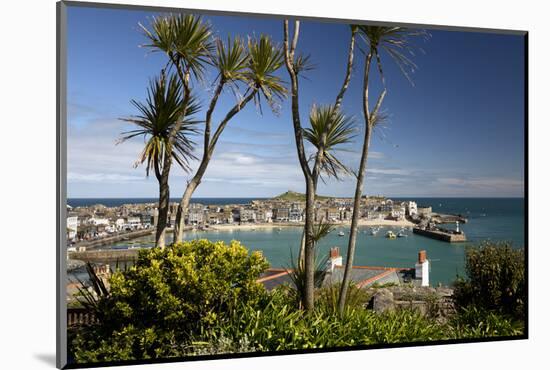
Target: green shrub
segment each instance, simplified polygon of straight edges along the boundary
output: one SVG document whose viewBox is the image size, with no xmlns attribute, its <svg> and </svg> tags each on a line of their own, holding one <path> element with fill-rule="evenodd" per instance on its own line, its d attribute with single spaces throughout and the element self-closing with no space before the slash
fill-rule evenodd
<svg viewBox="0 0 550 370">
<path fill-rule="evenodd" d="M 317 290 L 316 293 L 316 303 L 318 310 L 327 314 L 335 314 L 338 310 L 338 303 L 341 287 L 341 283 L 335 283 Z M 347 308 L 360 309 L 366 307 L 371 297 L 369 293 L 364 289 L 358 288 L 354 282 L 350 282 L 349 285 L 345 304 Z"/>
<path fill-rule="evenodd" d="M 316 308 L 311 312 L 298 309 L 295 289 L 283 286 L 268 292 L 256 280 L 268 265 L 260 254 L 250 254 L 237 241 L 227 245 L 222 242 L 213 243 L 206 240 L 197 240 L 165 248 L 140 251 L 136 264 L 124 271 L 117 271 L 110 279 L 110 290 L 102 293 L 91 306 L 100 323 L 80 329 L 72 342 L 73 356 L 79 362 L 110 361 L 258 351 L 272 351 L 428 341 L 462 338 L 520 335 L 523 331 L 523 323 L 503 313 L 486 309 L 478 305 L 463 308 L 445 324 L 423 315 L 416 310 L 404 309 L 379 314 L 364 308 L 370 296 L 363 290 L 352 286 L 343 315 L 336 310 L 339 284 L 318 289 L 316 293 Z M 511 271 L 517 256 L 515 251 L 473 250 L 468 250 L 470 280 L 462 282 L 461 300 L 475 300 L 471 295 L 489 290 L 492 295 L 484 304 L 508 301 L 494 291 L 509 291 L 499 284 L 516 280 L 517 275 Z M 515 291 L 520 291 L 518 282 Z"/>
<path fill-rule="evenodd" d="M 245 306 L 240 307 L 229 320 L 220 323 L 209 332 L 194 340 L 207 348 L 212 348 L 221 338 L 234 344 L 230 348 L 242 349 L 243 342 L 248 349 L 253 348 L 257 351 L 274 351 L 300 349 L 324 348 L 385 343 L 404 343 L 442 339 L 444 335 L 443 327 L 429 320 L 413 309 L 380 315 L 360 307 L 348 306 L 342 316 L 332 309 L 332 305 L 325 306 L 326 301 L 322 298 L 318 300 L 314 312 L 309 312 L 295 309 L 293 303 L 287 299 L 282 291 L 275 290 L 271 294 L 271 300 L 264 308 L 256 309 Z"/>
<path fill-rule="evenodd" d="M 474 339 L 478 338 L 521 335 L 524 331 L 524 322 L 515 320 L 510 317 L 497 312 L 493 312 L 478 308 L 474 306 L 469 306 L 460 309 L 456 315 L 449 321 L 449 337 L 458 339 L 463 338 L 469 338 Z"/>
<path fill-rule="evenodd" d="M 517 318 L 524 318 L 524 305 L 526 301 L 524 257 L 524 249 L 514 249 L 507 243 L 485 243 L 477 247 L 467 247 L 465 261 L 466 279 L 459 278 L 454 284 L 454 296 L 458 307 L 466 307 L 472 304 L 486 310 L 497 310 L 512 315 Z"/>
<path fill-rule="evenodd" d="M 135 265 L 124 271 L 116 271 L 109 280 L 110 286 L 109 294 L 99 299 L 94 312 L 100 323 L 86 329 L 74 341 L 75 358 L 79 361 L 102 361 L 131 358 L 139 359 L 175 355 L 194 333 L 206 331 L 233 311 L 237 306 L 244 305 L 254 308 L 267 298 L 267 293 L 262 285 L 255 281 L 268 266 L 267 261 L 258 253 L 248 254 L 247 249 L 234 240 L 229 246 L 221 242 L 211 242 L 207 240 L 195 240 L 163 248 L 141 250 Z"/>
</svg>

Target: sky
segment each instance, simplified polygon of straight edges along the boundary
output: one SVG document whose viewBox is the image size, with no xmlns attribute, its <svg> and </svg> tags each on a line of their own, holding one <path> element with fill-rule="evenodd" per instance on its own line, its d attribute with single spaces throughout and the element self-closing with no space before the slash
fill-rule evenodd
<svg viewBox="0 0 550 370">
<path fill-rule="evenodd" d="M 388 92 L 382 108 L 390 120 L 382 127 L 377 127 L 371 143 L 364 194 L 399 197 L 522 197 L 524 193 L 524 43 L 523 36 L 473 32 L 429 30 L 429 40 L 416 40 L 417 51 L 413 59 L 419 68 L 411 75 L 414 86 L 400 72 L 396 64 L 386 55 L 381 55 Z M 154 176 L 146 177 L 144 166 L 134 166 L 144 144 L 143 137 L 117 144 L 121 133 L 133 129 L 132 125 L 119 119 L 138 114 L 130 100 L 144 101 L 149 80 L 158 74 L 167 62 L 166 56 L 141 47 L 146 41 L 138 23 L 148 26 L 154 13 L 146 11 L 68 7 L 67 91 L 68 143 L 67 189 L 69 198 L 107 198 L 158 197 L 158 183 Z M 304 192 L 305 187 L 297 156 L 290 110 L 290 99 L 285 99 L 275 113 L 267 106 L 250 104 L 231 120 L 221 137 L 202 182 L 195 193 L 194 197 L 271 197 L 289 190 Z M 300 104 L 302 123 L 307 128 L 311 106 L 333 103 L 344 78 L 350 32 L 347 24 L 307 21 L 302 21 L 298 52 L 309 54 L 316 69 L 308 71 L 300 86 Z M 345 114 L 353 118 L 357 133 L 355 141 L 343 147 L 335 156 L 351 168 L 358 168 L 364 128 L 361 105 L 365 43 L 358 39 L 351 82 L 342 104 Z M 220 16 L 204 16 L 212 25 L 216 37 L 269 35 L 278 43 L 282 42 L 282 20 L 264 17 Z M 355 185 L 354 177 L 345 177 L 339 181 L 330 179 L 319 185 L 318 194 L 337 196 L 353 196 Z M 190 175 L 175 166 L 171 171 L 170 188 L 172 197 L 181 197 Z M 203 106 L 207 106 L 216 72 L 209 68 L 206 82 L 192 84 Z M 215 126 L 235 102 L 235 95 L 228 89 L 221 96 L 213 117 Z M 380 91 L 381 81 L 374 77 L 371 91 Z M 285 81 L 290 81 L 283 66 L 277 74 Z M 197 155 L 202 152 L 201 144 L 196 145 Z M 199 135 L 192 138 L 198 143 L 202 141 Z M 197 118 L 204 119 L 204 108 Z"/>
</svg>

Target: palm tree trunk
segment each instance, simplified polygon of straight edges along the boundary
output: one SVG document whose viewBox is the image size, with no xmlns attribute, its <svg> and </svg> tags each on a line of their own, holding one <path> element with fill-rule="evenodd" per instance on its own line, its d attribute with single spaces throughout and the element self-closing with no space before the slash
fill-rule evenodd
<svg viewBox="0 0 550 370">
<path fill-rule="evenodd" d="M 182 109 L 181 118 L 170 130 L 165 150 L 162 168 L 160 186 L 158 217 L 155 244 L 156 247 L 164 248 L 168 214 L 169 202 L 169 177 L 172 161 L 172 151 L 174 139 L 183 124 L 183 119 L 186 115 L 187 108 L 191 98 L 191 93 L 189 85 L 190 72 L 188 67 L 186 71 L 182 70 L 181 66 L 176 60 L 172 54 L 169 54 L 170 59 L 175 66 L 183 86 L 184 90 L 184 98 L 182 104 Z"/>
<path fill-rule="evenodd" d="M 351 79 L 351 75 L 353 64 L 355 40 L 357 30 L 357 26 L 351 26 L 352 28 L 351 33 L 351 37 L 348 52 L 348 57 L 345 78 L 342 87 L 335 100 L 335 108 L 340 110 L 341 103 L 349 85 Z"/>
<path fill-rule="evenodd" d="M 187 185 L 177 210 L 176 218 L 173 232 L 174 236 L 174 243 L 179 243 L 183 241 L 183 233 L 185 222 L 185 218 L 188 213 L 188 209 L 192 195 L 199 183 L 193 178 Z"/>
<path fill-rule="evenodd" d="M 365 134 L 363 144 L 362 152 L 357 179 L 354 197 L 354 207 L 352 215 L 352 220 L 350 230 L 344 275 L 342 281 L 338 303 L 339 312 L 342 314 L 345 307 L 350 279 L 351 272 L 353 268 L 353 262 L 356 245 L 357 229 L 360 213 L 360 202 L 363 190 L 363 185 L 365 174 L 372 129 L 370 124 L 369 105 L 369 79 L 370 67 L 373 55 L 372 49 L 366 57 L 364 73 L 363 96 L 363 112 L 365 124 Z"/>
<path fill-rule="evenodd" d="M 207 116 L 207 126 L 205 132 L 205 146 L 201 163 L 194 176 L 188 183 L 179 204 L 174 229 L 174 242 L 178 243 L 183 241 L 183 232 L 185 220 L 192 195 L 202 180 L 214 151 L 216 145 L 219 138 L 229 121 L 252 100 L 258 90 L 254 88 L 250 90 L 244 99 L 235 104 L 220 123 L 210 140 L 210 118 L 217 98 L 213 100 L 214 104 L 211 103 Z M 218 97 L 221 92 L 221 86 L 214 95 Z"/>
<path fill-rule="evenodd" d="M 303 136 L 300 118 L 298 92 L 299 94 L 298 81 L 298 77 L 294 68 L 294 54 L 298 40 L 299 30 L 299 21 L 295 21 L 295 28 L 291 44 L 289 38 L 288 20 L 284 20 L 284 42 L 285 64 L 291 80 L 291 106 L 293 126 L 298 157 L 300 164 L 306 183 L 306 197 L 305 224 L 304 228 L 305 238 L 304 254 L 305 274 L 305 289 L 302 299 L 305 310 L 313 310 L 314 306 L 314 268 L 313 225 L 313 217 L 315 193 L 314 188 L 314 183 L 311 171 L 308 164 L 303 143 Z"/>
<path fill-rule="evenodd" d="M 171 164 L 171 155 L 167 153 L 172 153 L 169 151 L 165 154 L 163 168 L 159 185 L 159 197 L 158 216 L 156 233 L 155 242 L 155 246 L 161 248 L 165 248 L 165 237 L 167 225 L 168 212 L 169 204 L 169 185 L 168 181 L 169 177 L 169 171 Z"/>
<path fill-rule="evenodd" d="M 305 283 L 306 288 L 304 294 L 304 302 L 303 303 L 306 310 L 313 310 L 314 306 L 314 297 L 315 283 L 314 279 L 315 275 L 315 251 L 313 239 L 313 230 L 315 194 L 313 182 L 314 181 L 308 180 L 306 186 L 306 198 L 305 241 L 304 259 L 306 280 Z"/>
<path fill-rule="evenodd" d="M 372 130 L 371 126 L 366 124 L 364 141 L 362 154 L 360 162 L 360 167 L 358 175 L 354 197 L 354 206 L 350 230 L 350 235 L 348 243 L 348 249 L 346 259 L 345 269 L 341 287 L 340 295 L 338 303 L 340 313 L 342 313 L 344 309 L 350 280 L 351 271 L 353 267 L 353 261 L 355 252 L 356 244 L 358 223 L 360 215 L 360 203 L 363 191 L 363 186 L 369 149 Z"/>
</svg>

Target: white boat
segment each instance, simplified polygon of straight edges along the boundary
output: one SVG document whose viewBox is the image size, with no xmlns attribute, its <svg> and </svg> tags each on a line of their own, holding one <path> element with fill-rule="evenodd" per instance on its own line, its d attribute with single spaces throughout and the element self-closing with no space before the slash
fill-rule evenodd
<svg viewBox="0 0 550 370">
<path fill-rule="evenodd" d="M 408 235 L 403 232 L 399 232 L 397 235 L 397 237 L 401 238 L 402 237 L 407 237 Z"/>
<path fill-rule="evenodd" d="M 346 234 L 342 231 L 341 230 L 338 234 L 338 236 L 343 236 Z"/>
</svg>

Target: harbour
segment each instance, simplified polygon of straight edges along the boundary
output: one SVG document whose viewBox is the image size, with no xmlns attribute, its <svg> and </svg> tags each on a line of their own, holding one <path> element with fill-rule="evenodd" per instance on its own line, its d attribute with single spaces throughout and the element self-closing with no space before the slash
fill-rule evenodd
<svg viewBox="0 0 550 370">
<path fill-rule="evenodd" d="M 460 226 L 469 239 L 465 242 L 450 243 L 417 234 L 405 227 L 404 233 L 408 237 L 386 238 L 387 231 L 391 230 L 397 235 L 403 228 L 399 226 L 390 226 L 391 222 L 381 226 L 359 226 L 359 232 L 355 260 L 358 265 L 394 266 L 410 266 L 414 264 L 418 250 L 426 250 L 431 262 L 431 281 L 433 285 L 451 283 L 458 274 L 464 274 L 464 251 L 466 246 L 476 244 L 486 240 L 511 242 L 514 247 L 524 246 L 523 207 L 523 199 L 519 198 L 498 199 L 494 198 L 423 198 L 421 202 L 433 205 L 433 211 L 442 214 L 462 214 L 468 216 L 468 222 Z M 277 224 L 270 227 L 261 227 L 257 225 L 234 225 L 230 227 L 212 227 L 205 230 L 187 230 L 184 235 L 185 240 L 201 239 L 220 240 L 227 242 L 238 240 L 249 249 L 262 251 L 272 267 L 286 268 L 291 265 L 291 255 L 297 256 L 302 230 L 299 225 L 279 227 Z M 337 225 L 330 234 L 319 242 L 317 248 L 319 256 L 327 255 L 331 247 L 338 246 L 345 258 L 349 225 Z M 154 238 L 151 234 L 130 240 L 121 240 L 110 245 L 105 245 L 96 249 L 133 250 L 152 247 Z M 167 243 L 171 242 L 171 231 L 167 235 Z M 337 236 L 341 231 L 345 236 Z M 129 256 L 138 252 L 131 251 Z"/>
</svg>

